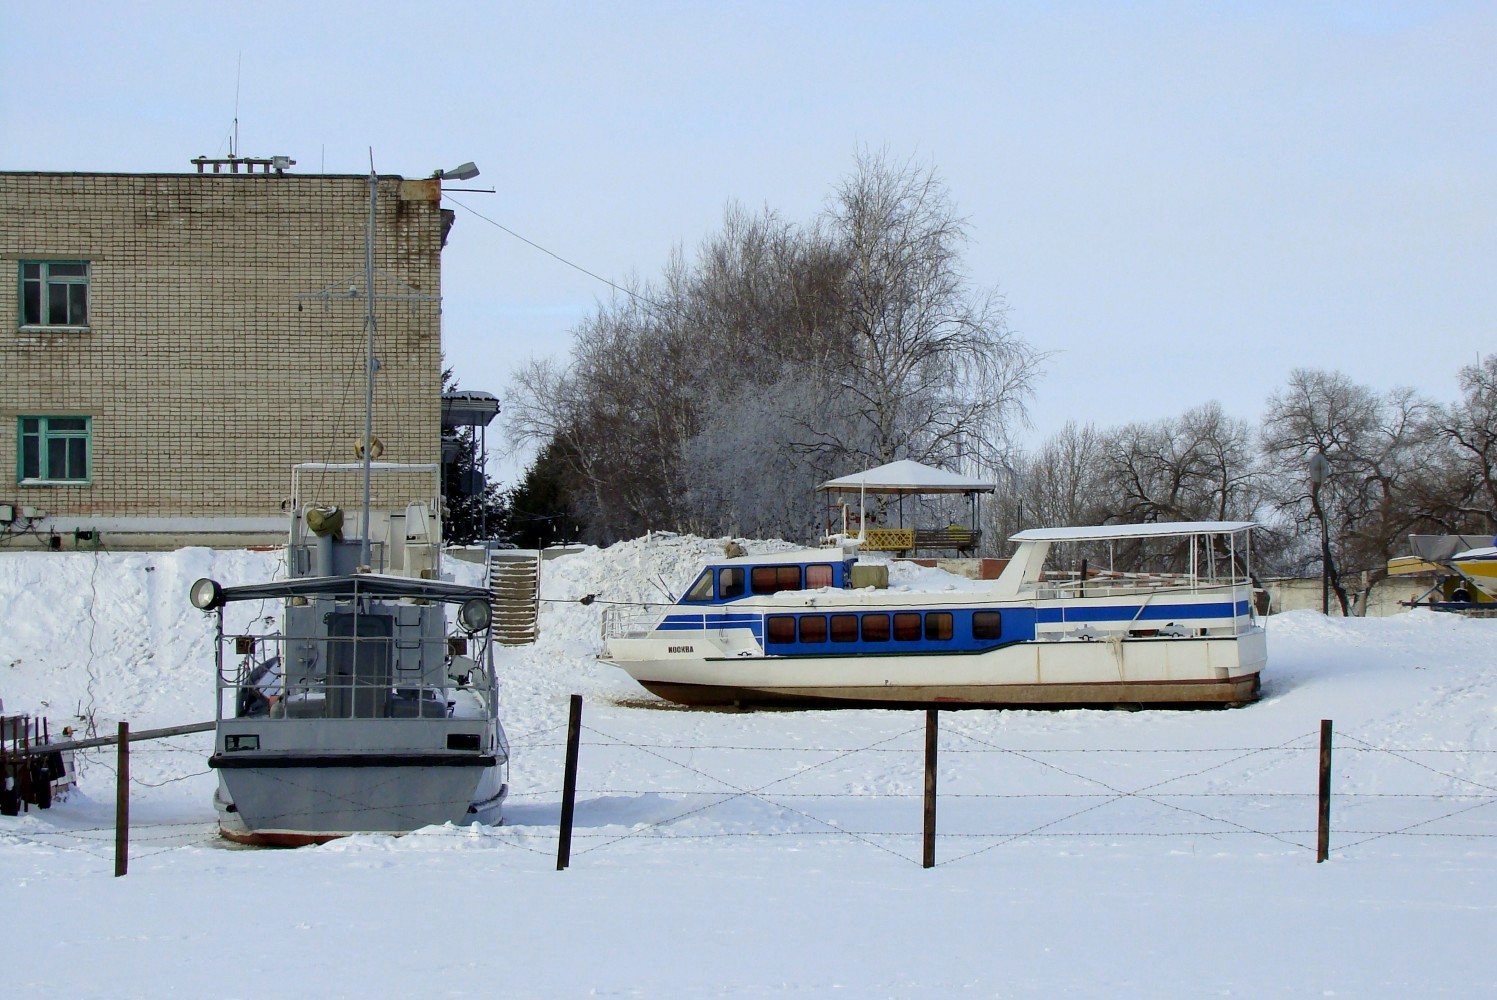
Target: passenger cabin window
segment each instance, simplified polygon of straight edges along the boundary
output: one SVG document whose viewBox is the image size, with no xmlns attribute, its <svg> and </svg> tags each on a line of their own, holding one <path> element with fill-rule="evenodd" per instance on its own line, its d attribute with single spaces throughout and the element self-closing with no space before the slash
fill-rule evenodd
<svg viewBox="0 0 1497 1000">
<path fill-rule="evenodd" d="M 792 565 L 788 566 L 756 566 L 751 569 L 751 589 L 754 594 L 771 594 L 782 591 L 801 589 L 801 571 L 799 566 Z"/>
<path fill-rule="evenodd" d="M 895 641 L 907 642 L 912 641 L 918 641 L 921 637 L 922 629 L 921 616 L 918 612 L 894 613 L 893 620 L 893 632 Z"/>
<path fill-rule="evenodd" d="M 704 602 L 711 601 L 713 596 L 713 571 L 709 569 L 704 571 L 689 589 L 682 600 L 686 602 Z"/>
<path fill-rule="evenodd" d="M 997 611 L 979 611 L 973 613 L 972 626 L 973 639 L 981 640 L 995 640 L 1001 638 L 1001 613 Z"/>
<path fill-rule="evenodd" d="M 732 599 L 744 595 L 746 591 L 746 582 L 744 569 L 740 567 L 728 567 L 719 571 L 719 598 L 725 600 Z"/>
<path fill-rule="evenodd" d="M 950 612 L 930 612 L 925 615 L 925 639 L 933 641 L 943 641 L 950 640 L 954 637 L 953 616 Z"/>
<path fill-rule="evenodd" d="M 767 617 L 766 628 L 766 643 L 771 644 L 788 644 L 795 642 L 796 632 L 796 620 L 794 616 L 786 615 L 775 615 Z"/>
<path fill-rule="evenodd" d="M 887 642 L 890 638 L 890 619 L 889 614 L 875 613 L 861 615 L 861 634 L 863 642 Z"/>
<path fill-rule="evenodd" d="M 856 642 L 859 635 L 859 627 L 858 616 L 853 614 L 836 614 L 830 616 L 830 632 L 832 642 L 837 643 Z"/>
<path fill-rule="evenodd" d="M 833 586 L 833 570 L 830 564 L 812 564 L 805 567 L 806 589 L 815 589 Z"/>
<path fill-rule="evenodd" d="M 799 635 L 801 643 L 826 643 L 828 634 L 827 618 L 822 615 L 806 615 L 799 618 Z"/>
</svg>

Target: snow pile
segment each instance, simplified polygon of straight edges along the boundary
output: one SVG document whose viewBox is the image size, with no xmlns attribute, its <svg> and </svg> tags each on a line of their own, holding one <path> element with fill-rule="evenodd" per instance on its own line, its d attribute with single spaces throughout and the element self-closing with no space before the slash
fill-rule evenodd
<svg viewBox="0 0 1497 1000">
<path fill-rule="evenodd" d="M 400 838 L 362 836 L 295 852 L 227 850 L 214 836 L 207 735 L 136 745 L 132 760 L 133 863 L 127 879 L 109 879 L 114 785 L 109 751 L 85 756 L 81 789 L 50 812 L 0 819 L 0 877 L 6 982 L 21 995 L 368 995 L 887 996 L 1434 995 L 1482 995 L 1497 987 L 1497 961 L 1474 943 L 1491 927 L 1497 870 L 1497 670 L 1492 670 L 1497 624 L 1419 611 L 1386 619 L 1340 620 L 1300 611 L 1271 618 L 1263 701 L 1237 711 L 974 711 L 942 713 L 938 867 L 919 868 L 924 713 L 888 711 L 702 712 L 667 707 L 597 657 L 605 606 L 662 601 L 686 587 L 723 541 L 665 534 L 545 561 L 540 641 L 498 654 L 504 722 L 513 742 L 512 794 L 503 828 L 431 828 Z M 274 577 L 280 554 L 189 549 L 171 553 L 0 553 L 0 694 L 9 710 L 44 711 L 57 725 L 91 713 L 99 731 L 200 721 L 212 715 L 211 621 L 187 604 L 187 586 L 200 575 L 235 584 Z M 554 872 L 567 697 L 585 696 L 584 740 L 572 868 Z M 1320 719 L 1335 719 L 1338 737 L 1331 864 L 1314 865 L 1316 740 Z M 936 570 L 894 564 L 891 585 L 921 589 L 981 586 Z M 459 582 L 480 583 L 481 567 L 448 561 Z M 751 553 L 796 547 L 783 542 L 744 542 Z M 245 616 L 277 615 L 277 607 L 242 607 Z"/>
</svg>

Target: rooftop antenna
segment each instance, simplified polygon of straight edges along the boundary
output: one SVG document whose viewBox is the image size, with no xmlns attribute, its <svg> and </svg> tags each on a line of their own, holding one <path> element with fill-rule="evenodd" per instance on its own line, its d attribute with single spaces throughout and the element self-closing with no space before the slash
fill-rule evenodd
<svg viewBox="0 0 1497 1000">
<path fill-rule="evenodd" d="M 236 86 L 233 125 L 233 139 L 229 153 L 231 159 L 237 156 L 240 148 L 239 139 L 239 111 L 240 89 L 242 62 L 242 49 L 236 56 Z"/>
</svg>

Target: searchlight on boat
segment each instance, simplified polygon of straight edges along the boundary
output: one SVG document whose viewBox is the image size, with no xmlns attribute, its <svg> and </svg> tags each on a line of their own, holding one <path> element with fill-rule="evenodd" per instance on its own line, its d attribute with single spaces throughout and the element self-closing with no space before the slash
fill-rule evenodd
<svg viewBox="0 0 1497 1000">
<path fill-rule="evenodd" d="M 208 578 L 200 578 L 190 587 L 190 601 L 194 607 L 204 611 L 215 610 L 223 604 L 223 588 L 218 582 Z"/>
</svg>

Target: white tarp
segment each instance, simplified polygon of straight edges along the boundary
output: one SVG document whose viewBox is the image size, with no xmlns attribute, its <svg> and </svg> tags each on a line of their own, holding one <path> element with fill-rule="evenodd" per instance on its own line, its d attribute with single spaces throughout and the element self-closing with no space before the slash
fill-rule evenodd
<svg viewBox="0 0 1497 1000">
<path fill-rule="evenodd" d="M 827 481 L 818 487 L 819 491 L 838 493 L 880 493 L 913 494 L 994 492 L 997 484 L 973 479 L 910 460 L 901 460 L 859 473 Z"/>
</svg>

